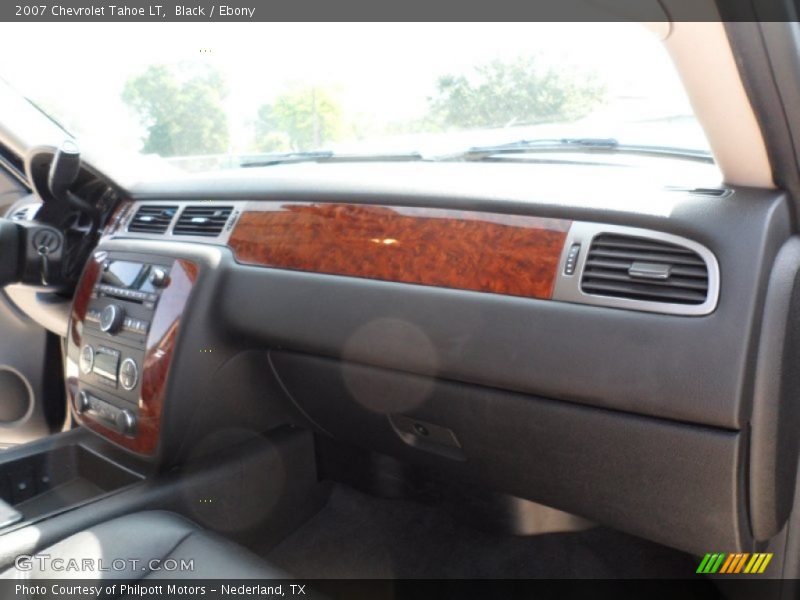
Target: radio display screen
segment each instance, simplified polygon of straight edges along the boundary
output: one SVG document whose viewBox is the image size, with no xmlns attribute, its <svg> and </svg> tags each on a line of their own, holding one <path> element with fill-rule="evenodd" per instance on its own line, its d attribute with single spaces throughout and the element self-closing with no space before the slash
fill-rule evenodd
<svg viewBox="0 0 800 600">
<path fill-rule="evenodd" d="M 155 289 L 149 278 L 152 266 L 138 263 L 116 260 L 111 260 L 103 270 L 101 278 L 101 283 L 112 286 L 125 289 L 137 290 L 145 292 L 153 292 Z"/>
<path fill-rule="evenodd" d="M 116 383 L 117 379 L 117 374 L 119 362 L 119 354 L 112 352 L 104 352 L 99 349 L 95 356 L 94 361 L 93 372 L 102 377 L 111 380 Z"/>
</svg>

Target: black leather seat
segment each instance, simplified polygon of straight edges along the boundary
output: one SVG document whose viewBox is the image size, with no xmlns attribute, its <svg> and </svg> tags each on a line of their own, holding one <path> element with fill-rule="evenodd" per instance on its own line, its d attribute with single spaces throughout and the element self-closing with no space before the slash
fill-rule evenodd
<svg viewBox="0 0 800 600">
<path fill-rule="evenodd" d="M 132 579 L 167 578 L 172 579 L 257 578 L 281 578 L 287 575 L 243 548 L 217 535 L 202 529 L 190 521 L 174 513 L 159 511 L 133 513 L 102 523 L 72 535 L 41 551 L 20 566 L 13 567 L 0 574 L 0 578 L 29 578 Z"/>
</svg>

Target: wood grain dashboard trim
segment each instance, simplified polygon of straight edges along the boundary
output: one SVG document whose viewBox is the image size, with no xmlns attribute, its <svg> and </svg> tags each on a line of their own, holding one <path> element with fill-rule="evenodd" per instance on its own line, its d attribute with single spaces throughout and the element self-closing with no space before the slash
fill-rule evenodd
<svg viewBox="0 0 800 600">
<path fill-rule="evenodd" d="M 120 229 L 128 214 L 135 204 L 130 201 L 124 200 L 117 205 L 109 218 L 103 231 L 103 236 L 109 236 L 117 233 Z"/>
<path fill-rule="evenodd" d="M 551 299 L 563 246 L 572 221 L 529 216 L 446 209 L 336 203 L 259 202 L 250 204 L 236 222 L 228 243 L 239 263 L 327 274 L 341 275 L 542 299 Z"/>
<path fill-rule="evenodd" d="M 108 439 L 138 454 L 153 455 L 157 451 L 161 427 L 162 410 L 165 398 L 168 373 L 174 354 L 182 314 L 198 275 L 198 266 L 193 262 L 177 258 L 170 272 L 169 282 L 162 293 L 152 321 L 146 342 L 144 362 L 141 369 L 141 384 L 138 405 L 139 410 L 137 431 L 134 437 L 127 437 L 85 414 L 73 413 L 78 423 L 101 434 Z M 86 267 L 76 292 L 71 315 L 66 364 L 66 378 L 70 404 L 74 407 L 75 398 L 79 390 L 79 372 L 78 361 L 86 315 L 93 289 L 101 270 L 101 262 L 92 257 Z"/>
</svg>

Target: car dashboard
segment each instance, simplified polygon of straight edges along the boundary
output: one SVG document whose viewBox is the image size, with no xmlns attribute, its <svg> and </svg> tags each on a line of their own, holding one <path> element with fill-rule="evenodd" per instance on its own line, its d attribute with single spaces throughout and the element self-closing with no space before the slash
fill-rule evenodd
<svg viewBox="0 0 800 600">
<path fill-rule="evenodd" d="M 674 186 L 628 175 L 624 169 L 570 164 L 369 163 L 340 165 L 302 164 L 199 175 L 133 186 L 110 218 L 78 284 L 70 311 L 65 368 L 70 401 L 76 421 L 131 453 L 163 465 L 178 464 L 199 447 L 211 448 L 239 432 L 261 432 L 287 425 L 538 502 L 684 550 L 703 553 L 710 547 L 747 548 L 778 533 L 789 513 L 796 465 L 779 464 L 780 448 L 798 444 L 790 426 L 800 417 L 790 401 L 798 383 L 781 363 L 784 347 L 796 341 L 788 316 L 796 285 L 800 244 L 792 237 L 789 204 L 781 192 L 744 188 Z"/>
</svg>

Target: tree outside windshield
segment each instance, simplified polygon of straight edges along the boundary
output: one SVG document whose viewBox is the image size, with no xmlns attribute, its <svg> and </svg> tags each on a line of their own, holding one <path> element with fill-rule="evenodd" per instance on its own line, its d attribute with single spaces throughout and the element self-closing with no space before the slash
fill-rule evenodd
<svg viewBox="0 0 800 600">
<path fill-rule="evenodd" d="M 707 144 L 663 46 L 648 30 L 636 23 L 432 24 L 286 24 L 254 23 L 219 25 L 172 23 L 147 27 L 152 36 L 141 39 L 142 28 L 119 23 L 100 28 L 79 24 L 58 28 L 53 24 L 36 24 L 37 39 L 54 50 L 29 56 L 9 50 L 27 36 L 25 23 L 7 31 L 0 42 L 0 74 L 68 128 L 83 143 L 111 151 L 153 156 L 175 167 L 194 171 L 238 166 L 242 161 L 272 154 L 321 150 L 360 154 L 412 152 L 433 155 L 524 139 L 591 137 L 615 138 L 621 143 L 706 150 Z M 73 63 L 75 55 L 83 58 L 78 68 Z M 70 53 L 57 50 L 68 42 Z"/>
</svg>

